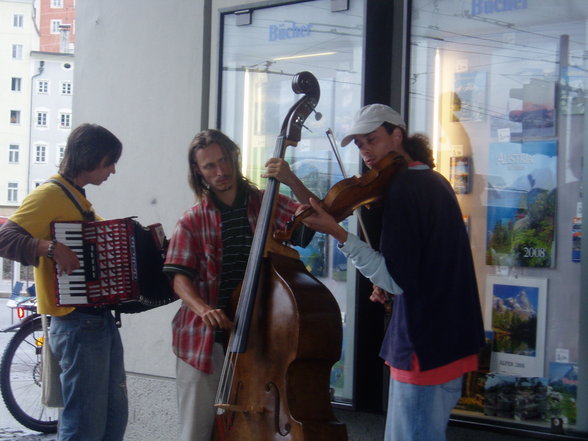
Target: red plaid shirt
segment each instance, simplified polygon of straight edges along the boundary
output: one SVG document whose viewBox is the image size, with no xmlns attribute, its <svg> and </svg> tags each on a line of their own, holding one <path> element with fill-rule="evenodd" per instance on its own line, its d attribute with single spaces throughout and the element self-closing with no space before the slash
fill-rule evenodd
<svg viewBox="0 0 588 441">
<path fill-rule="evenodd" d="M 193 283 L 200 296 L 211 306 L 216 305 L 220 283 L 222 259 L 221 214 L 210 198 L 206 198 L 184 213 L 177 223 L 169 244 L 164 269 L 169 272 L 178 272 L 178 266 L 194 270 Z M 212 373 L 212 349 L 214 342 L 214 329 L 205 325 L 200 317 L 193 312 L 183 303 L 172 321 L 173 351 L 177 356 L 197 369 L 208 373 Z M 284 196 L 279 194 L 274 223 L 274 229 L 284 229 L 300 204 Z M 255 190 L 250 192 L 247 208 L 248 219 L 253 232 L 254 231 L 261 205 L 263 191 Z"/>
</svg>

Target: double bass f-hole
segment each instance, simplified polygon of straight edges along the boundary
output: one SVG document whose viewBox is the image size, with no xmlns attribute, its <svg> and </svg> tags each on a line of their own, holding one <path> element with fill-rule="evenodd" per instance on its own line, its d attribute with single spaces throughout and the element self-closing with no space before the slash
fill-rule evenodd
<svg viewBox="0 0 588 441">
<path fill-rule="evenodd" d="M 282 436 L 286 436 L 290 433 L 291 429 L 291 425 L 287 422 L 284 426 L 284 430 L 281 429 L 280 418 L 280 395 L 279 388 L 272 382 L 266 384 L 266 392 L 274 394 L 274 420 L 275 432 Z"/>
</svg>

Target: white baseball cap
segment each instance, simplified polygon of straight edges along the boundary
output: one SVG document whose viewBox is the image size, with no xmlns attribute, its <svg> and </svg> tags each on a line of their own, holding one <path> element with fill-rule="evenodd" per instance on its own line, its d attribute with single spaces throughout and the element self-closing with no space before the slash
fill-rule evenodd
<svg viewBox="0 0 588 441">
<path fill-rule="evenodd" d="M 401 127 L 406 131 L 406 124 L 400 114 L 387 105 L 381 104 L 371 104 L 361 108 L 355 115 L 351 126 L 342 140 L 340 145 L 345 146 L 353 140 L 355 135 L 363 135 L 372 132 L 385 122 Z"/>
</svg>

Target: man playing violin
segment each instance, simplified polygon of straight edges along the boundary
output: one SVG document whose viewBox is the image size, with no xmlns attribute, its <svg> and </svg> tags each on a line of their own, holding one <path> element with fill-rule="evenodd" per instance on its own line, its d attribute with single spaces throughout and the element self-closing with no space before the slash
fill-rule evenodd
<svg viewBox="0 0 588 441">
<path fill-rule="evenodd" d="M 380 253 L 374 250 L 356 236 L 346 231 L 319 204 L 315 198 L 310 198 L 310 204 L 316 213 L 302 220 L 308 227 L 331 235 L 339 242 L 338 246 L 362 274 L 371 280 L 376 287 L 371 296 L 372 301 L 385 302 L 385 292 L 395 295 L 393 314 L 381 347 L 381 355 L 391 372 L 385 441 L 445 441 L 445 433 L 450 413 L 461 395 L 463 374 L 477 369 L 477 356 L 484 343 L 484 332 L 476 279 L 469 241 L 457 199 L 450 185 L 442 175 L 432 170 L 434 164 L 427 138 L 422 135 L 407 136 L 406 125 L 401 116 L 390 107 L 380 104 L 371 104 L 359 110 L 342 142 L 344 146 L 354 141 L 366 166 L 371 169 L 389 153 L 401 154 L 406 159 L 408 167 L 400 171 L 390 182 L 384 196 Z"/>
<path fill-rule="evenodd" d="M 232 327 L 229 311 L 232 293 L 243 279 L 262 199 L 263 193 L 242 175 L 239 157 L 239 147 L 221 131 L 209 129 L 195 135 L 188 150 L 189 181 L 198 203 L 185 212 L 177 223 L 169 245 L 164 269 L 173 279 L 173 288 L 183 302 L 172 323 L 173 349 L 177 357 L 176 376 L 181 441 L 210 441 L 215 413 L 213 405 L 223 363 L 225 335 Z M 268 160 L 264 177 L 273 177 L 290 186 L 299 201 L 307 203 L 312 194 L 279 158 Z M 301 204 L 279 194 L 274 221 L 276 229 L 283 229 Z"/>
</svg>

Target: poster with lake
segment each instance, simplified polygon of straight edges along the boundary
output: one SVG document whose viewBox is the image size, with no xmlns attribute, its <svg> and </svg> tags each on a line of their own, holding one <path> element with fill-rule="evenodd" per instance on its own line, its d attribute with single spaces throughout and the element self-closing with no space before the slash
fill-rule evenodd
<svg viewBox="0 0 588 441">
<path fill-rule="evenodd" d="M 554 257 L 557 177 L 557 142 L 554 140 L 542 141 L 492 143 L 489 148 L 489 159 L 487 179 L 487 239 L 486 264 L 514 267 L 529 267 L 554 268 L 555 256 Z"/>
<path fill-rule="evenodd" d="M 510 277 L 504 277 L 491 275 L 487 277 L 486 302 L 486 327 L 491 329 L 493 333 L 493 338 L 490 370 L 495 373 L 523 377 L 543 377 L 546 315 L 546 301 L 547 279 L 536 278 Z"/>
</svg>

